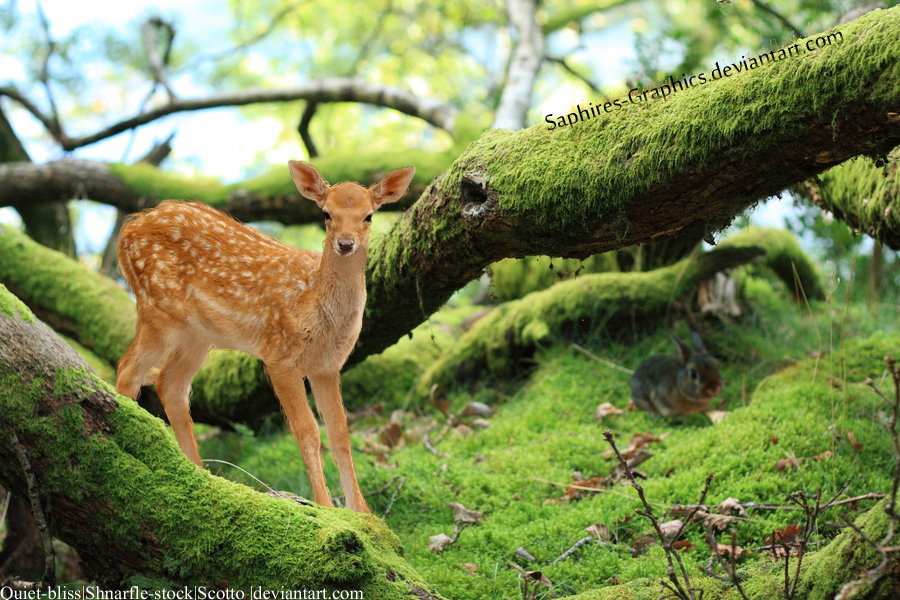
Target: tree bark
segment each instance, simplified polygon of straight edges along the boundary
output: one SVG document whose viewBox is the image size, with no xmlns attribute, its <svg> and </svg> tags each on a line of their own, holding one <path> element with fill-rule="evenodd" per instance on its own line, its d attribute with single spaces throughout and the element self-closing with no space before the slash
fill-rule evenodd
<svg viewBox="0 0 900 600">
<path fill-rule="evenodd" d="M 508 65 L 506 85 L 503 90 L 492 128 L 499 129 L 519 130 L 525 126 L 527 111 L 530 106 L 533 87 L 544 56 L 544 33 L 535 18 L 537 0 L 507 0 L 507 9 L 510 22 L 517 32 L 518 38 Z"/>
<path fill-rule="evenodd" d="M 382 351 L 437 310 L 453 292 L 480 275 L 489 264 L 502 258 L 535 255 L 580 257 L 698 229 L 709 232 L 721 228 L 756 200 L 778 192 L 858 153 L 884 154 L 900 142 L 900 124 L 884 117 L 900 103 L 900 48 L 894 43 L 900 32 L 900 8 L 871 13 L 840 28 L 845 42 L 677 94 L 669 101 L 660 101 L 551 131 L 543 125 L 519 132 L 489 131 L 460 156 L 447 173 L 437 178 L 387 235 L 372 240 L 367 271 L 368 299 L 363 329 L 349 364 Z M 223 354 L 217 369 L 228 377 L 218 377 L 205 367 L 195 381 L 194 410 L 205 410 L 204 389 L 211 389 L 209 410 L 234 421 L 241 418 L 233 399 L 275 407 L 259 362 Z M 117 360 L 133 334 L 133 307 L 120 300 L 115 309 L 103 310 L 89 336 L 72 336 L 107 360 Z M 32 292 L 3 272 L 0 276 L 38 306 L 48 291 L 38 275 L 59 262 L 47 256 L 18 271 L 20 280 L 33 282 Z M 62 326 L 87 304 L 68 301 L 75 290 L 68 289 L 50 303 L 49 313 L 64 314 Z M 0 260 L 0 268 L 12 273 L 16 259 Z M 26 245 L 5 242 L 9 253 Z M 108 344 L 110 336 L 128 341 Z M 113 318 L 109 313 L 128 310 Z"/>
<path fill-rule="evenodd" d="M 800 193 L 809 196 L 813 203 L 832 213 L 839 219 L 844 221 L 852 228 L 867 234 L 895 250 L 900 250 L 900 148 L 895 148 L 883 166 L 877 166 L 865 158 L 858 158 L 825 172 L 815 182 L 809 182 L 805 190 L 800 188 Z M 895 117 L 895 122 L 900 122 L 900 117 Z"/>
<path fill-rule="evenodd" d="M 721 228 L 756 201 L 858 154 L 884 155 L 900 142 L 900 123 L 887 117 L 900 103 L 900 47 L 894 42 L 900 34 L 900 9 L 875 11 L 839 28 L 844 42 L 674 94 L 668 101 L 658 100 L 563 127 L 536 126 L 519 132 L 491 131 L 470 146 L 445 175 L 437 179 L 386 236 L 374 240 L 369 252 L 368 300 L 362 333 L 351 363 L 383 350 L 442 305 L 451 294 L 499 258 L 535 255 L 582 257 L 675 234 L 699 225 L 708 233 Z"/>
<path fill-rule="evenodd" d="M 40 208 L 46 203 L 54 203 L 62 199 L 89 199 L 113 206 L 126 213 L 131 213 L 152 207 L 166 199 L 198 199 L 225 211 L 241 221 L 277 221 L 287 225 L 323 222 L 323 214 L 318 206 L 296 192 L 285 168 L 283 180 L 274 187 L 258 188 L 255 181 L 227 186 L 207 181 L 195 181 L 163 172 L 149 165 L 124 165 L 77 159 L 64 159 L 43 164 L 20 162 L 0 165 L 0 206 L 11 206 L 20 211 Z M 384 211 L 398 211 L 407 209 L 425 186 L 415 181 L 407 194 L 398 202 L 386 205 Z M 388 171 L 374 165 L 370 169 L 360 165 L 358 181 L 365 185 L 376 183 Z M 315 161 L 325 176 L 330 177 L 327 161 Z"/>
<path fill-rule="evenodd" d="M 53 534 L 79 551 L 87 577 L 105 585 L 124 586 L 134 574 L 161 586 L 190 585 L 248 590 L 252 585 L 272 589 L 330 588 L 363 590 L 365 598 L 439 598 L 397 554 L 399 543 L 378 518 L 339 509 L 327 509 L 290 499 L 270 497 L 199 470 L 182 455 L 167 427 L 128 399 L 118 396 L 59 338 L 0 285 L 0 484 L 24 498 L 28 484 L 17 457 L 23 451 L 30 461 L 41 503 Z"/>
<path fill-rule="evenodd" d="M 74 239 L 69 212 L 65 200 L 38 205 L 30 205 L 17 207 L 24 224 L 27 233 L 34 239 L 42 244 L 65 253 L 71 256 L 75 255 Z M 30 158 L 15 133 L 1 108 L 0 111 L 0 163 L 19 162 L 30 163 Z"/>
</svg>

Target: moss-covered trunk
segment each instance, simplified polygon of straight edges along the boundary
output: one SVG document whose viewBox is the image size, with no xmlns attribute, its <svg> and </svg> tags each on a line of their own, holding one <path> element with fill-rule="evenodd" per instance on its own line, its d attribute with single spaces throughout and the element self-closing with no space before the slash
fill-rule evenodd
<svg viewBox="0 0 900 600">
<path fill-rule="evenodd" d="M 66 202 L 70 197 L 60 197 L 56 201 L 37 204 L 19 205 L 18 211 L 25 225 L 26 230 L 31 237 L 42 244 L 70 255 L 75 254 L 74 237 Z M 29 157 L 2 110 L 0 110 L 0 163 L 19 162 L 30 164 Z"/>
<path fill-rule="evenodd" d="M 869 235 L 895 250 L 900 250 L 900 147 L 890 154 L 887 163 L 878 167 L 869 159 L 861 157 L 834 168 L 822 174 L 817 182 L 799 191 L 807 193 L 815 204 L 830 212 L 853 228 Z"/>
<path fill-rule="evenodd" d="M 0 225 L 0 282 L 21 299 L 44 321 L 111 364 L 115 364 L 124 353 L 134 336 L 136 320 L 135 304 L 124 289 L 108 278 L 87 270 L 70 258 L 41 246 L 11 228 Z M 213 351 L 207 362 L 194 379 L 191 411 L 196 421 L 227 425 L 235 422 L 243 422 L 253 425 L 266 416 L 278 411 L 278 404 L 264 373 L 262 363 L 248 355 L 234 351 Z"/>
<path fill-rule="evenodd" d="M 34 475 L 43 510 L 55 535 L 77 549 L 89 577 L 105 584 L 194 585 L 245 590 L 255 585 L 268 589 L 361 589 L 367 598 L 438 598 L 397 554 L 400 549 L 396 538 L 377 518 L 340 509 L 325 509 L 288 499 L 270 497 L 199 470 L 185 459 L 164 423 L 146 413 L 130 400 L 117 395 L 60 339 L 11 294 L 0 285 L 0 483 L 16 494 L 27 498 L 27 483 L 20 456 L 23 451 Z"/>
<path fill-rule="evenodd" d="M 626 97 L 623 108 L 564 127 L 543 123 L 519 132 L 490 131 L 474 142 L 443 176 L 436 180 L 387 235 L 375 240 L 370 250 L 368 280 L 369 296 L 360 344 L 351 362 L 386 348 L 446 301 L 455 290 L 479 275 L 486 266 L 499 258 L 532 255 L 582 257 L 679 233 L 698 226 L 707 232 L 722 227 L 754 202 L 859 154 L 884 155 L 900 142 L 900 122 L 888 116 L 900 106 L 900 7 L 872 12 L 831 32 L 796 42 L 783 60 L 675 93 L 667 100 L 650 100 L 632 105 Z"/>
<path fill-rule="evenodd" d="M 588 329 L 601 326 L 609 332 L 626 324 L 655 321 L 664 317 L 672 303 L 695 291 L 698 284 L 720 271 L 759 259 L 775 272 L 797 298 L 824 298 L 819 272 L 791 234 L 783 230 L 748 228 L 731 237 L 710 252 L 698 252 L 670 266 L 646 272 L 615 272 L 590 274 L 556 284 L 549 288 L 504 304 L 479 321 L 457 343 L 430 366 L 417 385 L 420 394 L 426 395 L 433 384 L 444 385 L 469 375 L 488 371 L 500 376 L 509 375 L 523 359 L 528 362 L 536 346 L 572 329 Z"/>
</svg>

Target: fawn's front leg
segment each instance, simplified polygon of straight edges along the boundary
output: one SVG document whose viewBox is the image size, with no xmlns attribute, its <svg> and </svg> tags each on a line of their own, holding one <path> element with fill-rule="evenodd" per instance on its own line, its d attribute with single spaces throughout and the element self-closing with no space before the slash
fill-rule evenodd
<svg viewBox="0 0 900 600">
<path fill-rule="evenodd" d="M 321 442 L 318 424 L 307 401 L 302 375 L 298 376 L 295 369 L 287 368 L 269 367 L 268 371 L 276 394 L 285 412 L 292 433 L 298 445 L 308 472 L 308 477 L 313 491 L 315 503 L 324 506 L 333 507 L 331 496 L 326 485 L 320 453 Z"/>
<path fill-rule="evenodd" d="M 341 485 L 345 498 L 347 508 L 357 512 L 371 513 L 359 487 L 351 452 L 351 447 L 346 415 L 343 405 L 340 391 L 339 372 L 334 374 L 309 376 L 310 381 L 317 409 L 325 422 L 329 443 L 333 451 L 335 460 L 339 469 Z"/>
</svg>

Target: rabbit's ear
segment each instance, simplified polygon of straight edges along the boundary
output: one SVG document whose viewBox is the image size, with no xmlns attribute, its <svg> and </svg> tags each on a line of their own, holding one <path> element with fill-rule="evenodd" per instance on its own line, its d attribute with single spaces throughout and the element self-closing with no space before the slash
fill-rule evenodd
<svg viewBox="0 0 900 600">
<path fill-rule="evenodd" d="M 706 354 L 707 352 L 703 342 L 700 336 L 696 331 L 691 331 L 691 339 L 693 344 L 694 350 L 698 353 L 702 354 Z"/>
<path fill-rule="evenodd" d="M 691 355 L 691 349 L 686 345 L 679 339 L 673 335 L 670 337 L 675 344 L 682 362 L 687 362 Z"/>
</svg>

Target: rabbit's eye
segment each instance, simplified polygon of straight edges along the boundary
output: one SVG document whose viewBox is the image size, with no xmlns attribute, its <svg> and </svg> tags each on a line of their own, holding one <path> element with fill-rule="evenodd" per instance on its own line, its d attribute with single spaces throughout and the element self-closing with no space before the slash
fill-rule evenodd
<svg viewBox="0 0 900 600">
<path fill-rule="evenodd" d="M 698 376 L 698 372 L 694 369 L 690 369 L 689 372 L 689 376 L 690 376 L 692 380 L 698 380 L 699 374 Z"/>
</svg>

